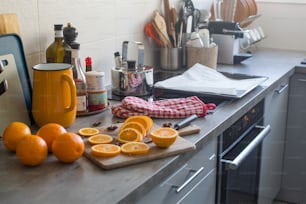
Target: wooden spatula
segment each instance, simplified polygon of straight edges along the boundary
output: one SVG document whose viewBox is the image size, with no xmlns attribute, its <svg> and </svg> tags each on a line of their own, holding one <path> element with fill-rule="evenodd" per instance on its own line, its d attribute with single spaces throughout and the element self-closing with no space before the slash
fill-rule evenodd
<svg viewBox="0 0 306 204">
<path fill-rule="evenodd" d="M 166 39 L 168 47 L 172 47 L 167 31 L 167 29 L 166 25 L 165 20 L 160 14 L 158 11 L 155 11 L 155 14 L 153 18 L 153 22 L 156 26 L 158 32 L 162 34 L 162 36 Z"/>
</svg>

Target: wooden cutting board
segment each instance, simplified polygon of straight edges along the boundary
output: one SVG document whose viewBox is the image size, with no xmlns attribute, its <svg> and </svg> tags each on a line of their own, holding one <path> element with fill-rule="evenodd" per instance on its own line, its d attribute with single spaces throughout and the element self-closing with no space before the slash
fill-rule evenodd
<svg viewBox="0 0 306 204">
<path fill-rule="evenodd" d="M 17 15 L 13 13 L 6 13 L 4 14 L 0 14 L 0 34 L 15 33 L 19 35 L 20 35 L 19 23 Z"/>
<path fill-rule="evenodd" d="M 120 154 L 117 156 L 108 158 L 104 157 L 99 157 L 91 155 L 91 145 L 88 141 L 88 138 L 84 138 L 85 145 L 85 149 L 84 156 L 87 158 L 99 167 L 105 169 L 111 169 L 118 168 L 139 163 L 150 161 L 167 157 L 176 155 L 184 152 L 191 151 L 196 149 L 195 145 L 191 142 L 183 138 L 182 136 L 198 133 L 200 130 L 200 128 L 194 125 L 192 125 L 182 128 L 179 132 L 180 136 L 178 136 L 174 144 L 167 148 L 160 148 L 156 146 L 153 142 L 147 143 L 150 147 L 150 151 L 148 154 L 140 155 L 128 155 Z M 103 127 L 98 127 L 101 133 L 112 135 L 115 138 L 118 132 L 118 128 L 114 131 L 108 131 L 107 129 L 108 125 Z M 152 130 L 153 130 L 159 127 L 158 125 L 154 124 Z M 118 127 L 123 124 L 113 124 Z"/>
</svg>

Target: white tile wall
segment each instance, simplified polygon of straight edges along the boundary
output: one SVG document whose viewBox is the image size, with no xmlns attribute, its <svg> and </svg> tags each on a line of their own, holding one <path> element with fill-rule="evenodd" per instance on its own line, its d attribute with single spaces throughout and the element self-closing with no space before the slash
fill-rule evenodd
<svg viewBox="0 0 306 204">
<path fill-rule="evenodd" d="M 93 57 L 94 69 L 105 72 L 106 76 L 106 84 L 110 84 L 110 68 L 114 66 L 113 53 L 116 51 L 121 51 L 121 45 L 124 40 L 134 41 L 142 41 L 145 45 L 145 63 L 148 65 L 155 65 L 155 54 L 156 49 L 150 40 L 144 36 L 143 31 L 144 24 L 151 19 L 154 10 L 162 8 L 162 0 L 22 0 L 1 0 L 0 5 L 0 13 L 8 13 L 12 12 L 18 15 L 21 33 L 30 74 L 32 76 L 31 66 L 45 61 L 45 51 L 47 47 L 53 40 L 53 24 L 70 22 L 79 30 L 79 36 L 77 40 L 81 45 L 81 58 L 83 59 L 87 56 Z M 260 46 L 276 48 L 281 48 L 301 50 L 306 50 L 306 4 L 280 4 L 261 2 L 258 4 L 259 12 L 263 16 L 254 22 L 253 26 L 262 26 L 268 38 L 261 43 Z M 195 0 L 197 4 L 206 4 L 213 0 Z M 172 0 L 170 3 L 176 6 L 183 0 Z"/>
</svg>

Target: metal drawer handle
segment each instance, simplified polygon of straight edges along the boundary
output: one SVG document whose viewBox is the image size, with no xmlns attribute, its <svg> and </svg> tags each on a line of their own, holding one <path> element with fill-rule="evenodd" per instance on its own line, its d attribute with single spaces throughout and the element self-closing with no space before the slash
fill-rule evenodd
<svg viewBox="0 0 306 204">
<path fill-rule="evenodd" d="M 285 91 L 288 87 L 290 85 L 286 84 L 284 86 L 283 84 L 279 90 L 275 90 L 275 93 L 276 91 L 279 95 L 280 94 Z"/>
<path fill-rule="evenodd" d="M 178 193 L 186 187 L 190 182 L 204 170 L 204 167 L 199 168 L 201 169 L 195 170 L 191 169 L 190 171 L 196 172 L 194 174 L 180 186 L 172 186 L 176 188 L 177 188 L 176 191 Z"/>
<path fill-rule="evenodd" d="M 270 125 L 265 126 L 267 127 L 260 126 L 256 126 L 256 128 L 259 128 L 264 129 L 248 144 L 249 145 L 245 147 L 235 159 L 231 161 L 232 160 L 221 159 L 221 162 L 226 163 L 229 168 L 232 169 L 237 169 L 239 166 L 249 154 L 250 153 L 254 150 L 263 139 L 270 133 L 271 129 Z"/>
<path fill-rule="evenodd" d="M 306 79 L 301 78 L 297 80 L 300 82 L 306 82 Z"/>
</svg>

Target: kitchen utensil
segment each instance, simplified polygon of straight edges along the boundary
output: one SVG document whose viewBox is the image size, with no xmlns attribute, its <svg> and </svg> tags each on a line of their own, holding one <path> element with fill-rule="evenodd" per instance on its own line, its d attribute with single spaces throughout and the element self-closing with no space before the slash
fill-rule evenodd
<svg viewBox="0 0 306 204">
<path fill-rule="evenodd" d="M 171 8 L 171 12 L 170 10 L 171 14 L 171 22 L 175 25 L 177 21 L 177 12 L 175 8 Z"/>
<path fill-rule="evenodd" d="M 176 47 L 177 45 L 177 36 L 176 29 L 177 17 L 177 13 L 175 8 L 171 8 L 170 13 L 171 13 L 171 17 L 170 32 L 171 32 L 170 34 L 173 40 L 173 47 Z"/>
<path fill-rule="evenodd" d="M 105 169 L 113 169 L 140 163 L 154 160 L 176 155 L 186 152 L 195 150 L 196 146 L 191 142 L 187 140 L 180 136 L 178 136 L 176 140 L 170 147 L 166 148 L 159 148 L 151 142 L 147 143 L 150 147 L 150 150 L 148 154 L 133 156 L 122 154 L 120 154 L 115 157 L 106 158 L 93 156 L 91 153 L 91 146 L 86 137 L 85 140 L 85 149 L 84 156 L 87 158 L 99 167 Z M 179 135 L 182 135 L 198 133 L 201 130 L 196 126 L 188 126 L 179 130 Z M 111 125 L 119 127 L 114 131 L 109 132 L 106 128 L 110 126 L 97 127 L 100 131 L 100 133 L 108 134 L 114 137 L 116 137 L 122 123 L 117 124 L 113 124 Z M 153 130 L 161 127 L 154 123 L 152 129 Z M 182 131 L 187 131 L 185 132 Z"/>
<path fill-rule="evenodd" d="M 199 117 L 195 114 L 192 115 L 179 122 L 174 125 L 174 129 L 178 130 L 183 128 L 187 126 L 193 121 Z"/>
<path fill-rule="evenodd" d="M 162 43 L 161 45 L 161 40 L 159 38 L 158 34 L 155 29 L 152 23 L 153 22 L 147 22 L 145 25 L 144 30 L 145 34 L 149 37 L 153 39 L 156 44 L 160 47 L 163 47 Z"/>
<path fill-rule="evenodd" d="M 122 96 L 126 96 L 130 95 L 135 96 L 144 96 L 152 94 L 153 80 L 153 67 L 147 66 L 144 65 L 144 45 L 140 42 L 134 42 L 124 41 L 122 47 L 122 57 L 123 61 L 127 61 L 128 51 L 128 44 L 131 43 L 136 44 L 138 49 L 138 58 L 135 69 L 128 69 L 123 67 L 118 69 L 119 68 L 114 68 L 111 70 L 112 82 L 112 93 L 116 95 Z"/>
<path fill-rule="evenodd" d="M 33 115 L 35 121 L 38 126 L 42 126 L 48 123 L 56 123 L 60 124 L 65 127 L 69 127 L 74 121 L 76 116 L 76 89 L 75 84 L 73 80 L 72 68 L 70 64 L 58 63 L 50 63 L 46 64 L 38 64 L 33 67 L 33 87 L 32 110 Z"/>
<path fill-rule="evenodd" d="M 171 21 L 172 23 L 171 18 L 170 5 L 169 0 L 163 0 L 164 4 L 164 17 L 167 30 L 167 33 L 170 34 L 171 32 Z"/>
<path fill-rule="evenodd" d="M 165 20 L 160 14 L 158 11 L 155 11 L 155 13 L 153 19 L 154 24 L 156 27 L 157 32 L 160 34 L 161 39 L 164 39 L 165 43 L 168 47 L 172 47 L 171 44 L 167 31 L 167 26 Z"/>
<path fill-rule="evenodd" d="M 192 32 L 192 28 L 193 16 L 191 15 L 187 17 L 186 26 L 186 33 L 189 34 Z"/>
</svg>

